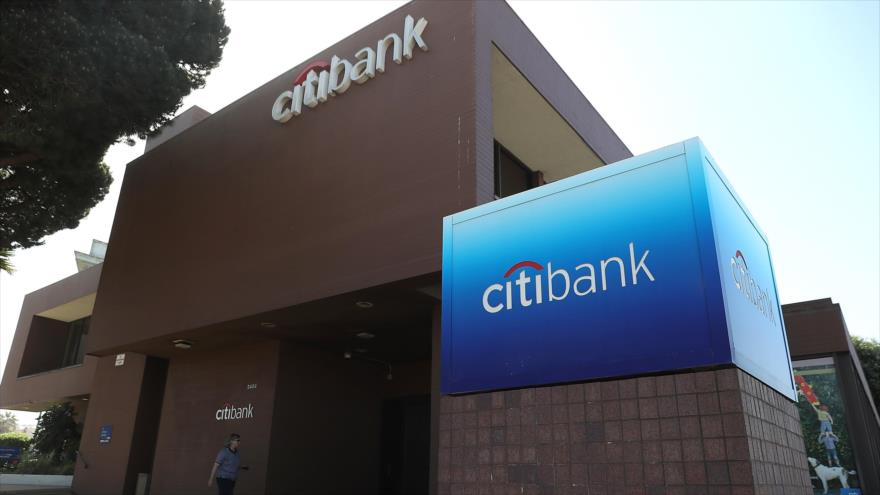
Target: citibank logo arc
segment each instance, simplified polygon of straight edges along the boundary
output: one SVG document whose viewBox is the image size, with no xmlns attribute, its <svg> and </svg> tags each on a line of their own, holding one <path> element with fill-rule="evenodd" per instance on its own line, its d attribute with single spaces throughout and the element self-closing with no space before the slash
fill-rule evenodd
<svg viewBox="0 0 880 495">
<path fill-rule="evenodd" d="M 751 274 L 744 256 L 741 250 L 737 250 L 735 254 L 730 260 L 730 266 L 735 286 L 739 291 L 751 304 L 755 306 L 768 321 L 775 326 L 777 325 L 776 312 L 768 290 L 762 288 Z"/>
<path fill-rule="evenodd" d="M 227 402 L 215 412 L 215 419 L 218 421 L 223 421 L 245 419 L 250 419 L 254 417 L 253 406 L 249 403 L 247 406 L 239 407 Z"/>
<path fill-rule="evenodd" d="M 502 276 L 509 279 L 513 273 L 520 271 L 518 277 L 503 283 L 495 283 L 488 286 L 482 294 L 482 307 L 487 313 L 494 314 L 516 308 L 526 308 L 546 302 L 562 301 L 573 295 L 577 297 L 583 297 L 605 291 L 619 282 L 621 288 L 627 287 L 627 281 L 636 286 L 640 280 L 654 282 L 655 278 L 646 261 L 651 250 L 644 250 L 637 259 L 634 242 L 629 242 L 628 247 L 628 261 L 614 255 L 598 262 L 598 280 L 596 265 L 588 262 L 577 265 L 572 271 L 562 268 L 554 268 L 551 261 L 546 263 L 546 289 L 544 285 L 544 276 L 540 273 L 545 267 L 534 261 L 522 261 L 513 265 Z M 526 269 L 534 270 L 533 277 L 528 276 Z"/>
<path fill-rule="evenodd" d="M 293 89 L 282 92 L 276 99 L 272 108 L 272 116 L 274 120 L 284 123 L 301 114 L 303 105 L 314 109 L 318 104 L 327 102 L 329 98 L 346 92 L 353 82 L 360 85 L 374 78 L 377 72 L 384 73 L 386 69 L 386 57 L 390 48 L 392 61 L 399 65 L 412 58 L 415 45 L 427 53 L 428 47 L 422 37 L 428 22 L 424 17 L 415 22 L 412 16 L 406 15 L 404 23 L 403 38 L 395 33 L 391 33 L 378 41 L 375 50 L 369 46 L 361 49 L 354 54 L 356 61 L 353 65 L 349 60 L 334 55 L 329 63 L 325 61 L 311 62 L 295 79 Z"/>
</svg>

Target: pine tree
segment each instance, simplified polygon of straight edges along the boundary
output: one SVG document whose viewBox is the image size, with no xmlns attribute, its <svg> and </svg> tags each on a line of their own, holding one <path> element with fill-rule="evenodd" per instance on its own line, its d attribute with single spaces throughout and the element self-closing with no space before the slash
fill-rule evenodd
<svg viewBox="0 0 880 495">
<path fill-rule="evenodd" d="M 136 136 L 144 137 L 171 119 L 186 95 L 204 85 L 206 76 L 219 64 L 229 33 L 224 17 L 222 0 L 132 1 L 101 0 L 5 1 L 0 2 L 0 259 L 8 272 L 9 251 L 41 244 L 44 237 L 59 230 L 73 227 L 107 194 L 112 178 L 102 159 L 110 144 Z"/>
</svg>

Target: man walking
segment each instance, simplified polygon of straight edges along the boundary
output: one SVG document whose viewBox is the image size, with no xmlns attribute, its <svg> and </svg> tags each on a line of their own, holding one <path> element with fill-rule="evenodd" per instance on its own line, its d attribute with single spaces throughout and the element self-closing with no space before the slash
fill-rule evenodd
<svg viewBox="0 0 880 495">
<path fill-rule="evenodd" d="M 234 488 L 238 474 L 239 469 L 247 469 L 241 466 L 239 453 L 240 435 L 233 433 L 229 436 L 224 448 L 223 447 L 217 455 L 211 471 L 208 483 L 209 488 L 216 481 L 219 495 L 233 495 Z"/>
</svg>

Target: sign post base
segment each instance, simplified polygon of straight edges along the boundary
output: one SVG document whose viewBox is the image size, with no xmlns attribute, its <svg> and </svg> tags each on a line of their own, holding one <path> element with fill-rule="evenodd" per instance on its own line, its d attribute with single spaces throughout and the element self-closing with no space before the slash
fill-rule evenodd
<svg viewBox="0 0 880 495">
<path fill-rule="evenodd" d="M 758 494 L 813 494 L 796 405 L 780 393 L 735 367 L 706 371 L 690 371 L 671 374 L 442 397 L 439 423 L 438 494 L 551 493 L 665 494 L 690 493 Z"/>
</svg>

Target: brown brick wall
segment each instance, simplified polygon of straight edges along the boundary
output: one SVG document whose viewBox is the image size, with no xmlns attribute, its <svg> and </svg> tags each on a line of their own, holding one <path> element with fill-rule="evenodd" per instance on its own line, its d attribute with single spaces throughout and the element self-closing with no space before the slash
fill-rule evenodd
<svg viewBox="0 0 880 495">
<path fill-rule="evenodd" d="M 803 493 L 802 485 L 810 485 L 809 474 L 797 406 L 751 376 L 743 372 L 739 372 L 739 382 L 743 399 L 742 406 L 744 411 L 746 435 L 749 443 L 750 463 L 758 495 L 768 495 L 780 493 Z M 806 493 L 812 493 L 811 489 Z"/>
<path fill-rule="evenodd" d="M 695 494 L 812 494 L 796 408 L 776 392 L 736 368 L 716 371 L 690 372 L 669 375 L 443 397 L 441 401 L 438 465 L 438 493 L 443 494 Z"/>
</svg>

